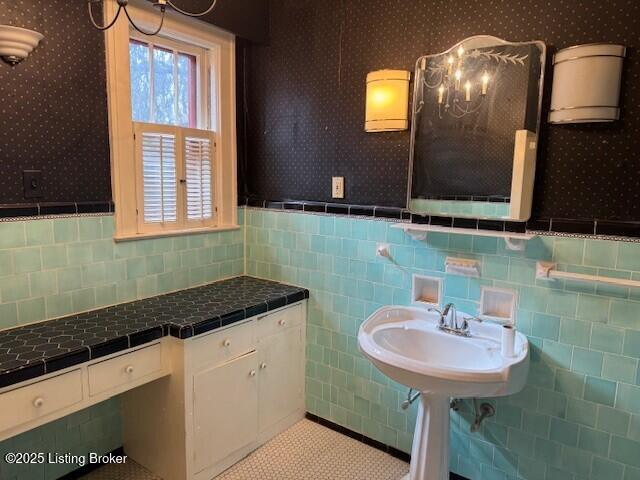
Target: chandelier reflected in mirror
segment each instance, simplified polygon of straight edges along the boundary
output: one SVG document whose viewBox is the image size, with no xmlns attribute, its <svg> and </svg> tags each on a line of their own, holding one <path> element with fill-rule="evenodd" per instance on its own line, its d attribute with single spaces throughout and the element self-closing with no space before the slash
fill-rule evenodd
<svg viewBox="0 0 640 480">
<path fill-rule="evenodd" d="M 476 41 L 468 42 L 467 46 L 462 42 L 443 54 L 422 57 L 419 61 L 419 73 L 416 93 L 420 95 L 416 104 L 416 114 L 424 107 L 424 89 L 434 92 L 438 107 L 438 116 L 441 120 L 446 115 L 455 118 L 461 118 L 467 115 L 477 113 L 481 110 L 487 98 L 489 91 L 497 85 L 496 78 L 500 67 L 510 66 L 517 67 L 524 67 L 528 55 L 520 52 L 512 52 L 499 48 L 486 48 Z"/>
<path fill-rule="evenodd" d="M 98 5 L 103 6 L 105 0 L 87 0 L 88 10 L 90 21 L 96 29 L 103 31 L 107 30 L 114 26 L 120 15 L 123 12 L 134 29 L 144 35 L 151 36 L 157 35 L 161 30 L 163 26 L 166 13 L 167 6 L 184 15 L 190 17 L 202 17 L 214 10 L 218 0 L 213 0 L 210 6 L 202 12 L 194 13 L 186 11 L 175 5 L 172 0 L 153 0 L 153 6 L 159 9 L 161 15 L 159 25 L 155 30 L 147 31 L 139 27 L 132 18 L 128 10 L 129 0 L 116 0 L 118 7 L 114 17 L 109 21 L 101 25 L 96 22 L 94 15 L 93 6 Z"/>
</svg>

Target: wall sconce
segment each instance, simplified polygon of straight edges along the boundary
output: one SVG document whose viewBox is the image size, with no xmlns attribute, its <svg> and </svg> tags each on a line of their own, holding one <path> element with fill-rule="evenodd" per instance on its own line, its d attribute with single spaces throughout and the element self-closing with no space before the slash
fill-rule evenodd
<svg viewBox="0 0 640 480">
<path fill-rule="evenodd" d="M 0 25 L 0 56 L 4 61 L 13 66 L 19 63 L 23 60 L 37 47 L 39 43 L 45 36 L 37 32 L 23 28 L 6 25 Z"/>
<path fill-rule="evenodd" d="M 382 70 L 371 72 L 367 76 L 365 132 L 391 131 L 399 131 L 408 129 L 408 101 L 410 72 L 399 70 Z"/>
<path fill-rule="evenodd" d="M 558 123 L 612 122 L 619 119 L 620 113 L 619 102 L 623 60 L 626 54 L 626 49 L 623 45 L 601 44 L 586 44 L 559 50 L 554 57 L 554 75 L 549 123 Z"/>
</svg>

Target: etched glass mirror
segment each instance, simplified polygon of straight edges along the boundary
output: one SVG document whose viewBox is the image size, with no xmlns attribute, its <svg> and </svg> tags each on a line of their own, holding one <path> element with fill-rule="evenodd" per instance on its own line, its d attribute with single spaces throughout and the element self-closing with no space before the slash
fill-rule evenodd
<svg viewBox="0 0 640 480">
<path fill-rule="evenodd" d="M 523 221 L 530 217 L 540 116 L 546 47 L 544 43 L 537 41 L 514 43 L 484 35 L 467 38 L 442 53 L 420 57 L 416 65 L 414 95 L 408 208 L 413 213 L 436 216 L 480 218 Z"/>
</svg>

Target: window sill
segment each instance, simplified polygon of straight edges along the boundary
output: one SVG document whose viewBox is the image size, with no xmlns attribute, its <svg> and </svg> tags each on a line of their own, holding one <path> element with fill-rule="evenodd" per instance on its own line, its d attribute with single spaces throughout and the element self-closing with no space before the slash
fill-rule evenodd
<svg viewBox="0 0 640 480">
<path fill-rule="evenodd" d="M 141 233 L 126 235 L 114 235 L 114 242 L 121 242 L 168 237 L 202 234 L 238 230 L 242 227 L 238 225 L 230 225 L 226 226 L 195 228 L 159 232 Z"/>
</svg>

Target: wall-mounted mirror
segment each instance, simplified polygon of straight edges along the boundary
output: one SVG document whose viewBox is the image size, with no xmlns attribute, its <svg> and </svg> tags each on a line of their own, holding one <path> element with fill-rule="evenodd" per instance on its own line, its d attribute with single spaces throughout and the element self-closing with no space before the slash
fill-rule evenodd
<svg viewBox="0 0 640 480">
<path fill-rule="evenodd" d="M 419 58 L 416 65 L 414 94 L 408 208 L 413 213 L 438 216 L 482 218 L 523 221 L 530 217 L 541 106 L 546 48 L 545 43 L 538 41 L 511 43 L 495 37 L 482 35 L 465 39 L 444 52 Z"/>
</svg>

